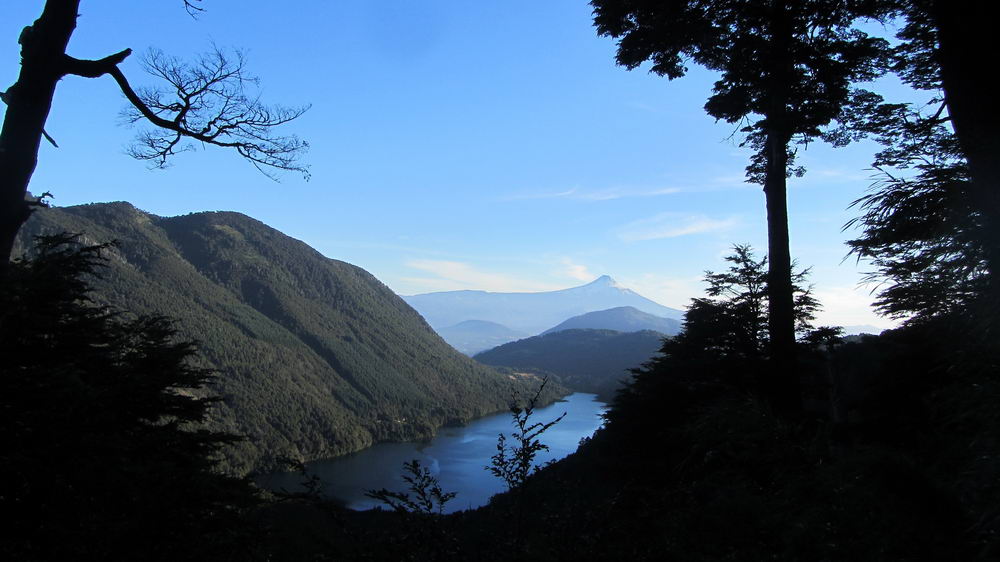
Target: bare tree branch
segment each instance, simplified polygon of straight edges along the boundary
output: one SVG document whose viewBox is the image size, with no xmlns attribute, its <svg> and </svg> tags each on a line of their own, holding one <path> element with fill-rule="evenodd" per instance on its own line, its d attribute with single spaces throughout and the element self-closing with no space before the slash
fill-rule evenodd
<svg viewBox="0 0 1000 562">
<path fill-rule="evenodd" d="M 274 170 L 296 171 L 309 178 L 308 168 L 298 161 L 309 145 L 295 135 L 276 135 L 273 128 L 287 123 L 302 115 L 309 107 L 290 108 L 264 105 L 256 93 L 258 79 L 245 73 L 245 60 L 242 52 L 236 50 L 230 55 L 216 48 L 190 64 L 156 50 L 149 51 L 143 61 L 146 71 L 168 84 L 162 87 L 133 89 L 117 65 L 132 53 L 128 49 L 98 60 L 81 60 L 66 56 L 64 62 L 64 73 L 94 78 L 108 73 L 114 78 L 132 106 L 123 111 L 128 123 L 147 121 L 159 129 L 140 131 L 135 142 L 128 150 L 129 154 L 138 159 L 150 161 L 154 167 L 166 168 L 170 156 L 194 148 L 183 140 L 187 138 L 235 150 L 268 177 L 275 180 Z"/>
<path fill-rule="evenodd" d="M 185 9 L 191 17 L 196 17 L 198 13 L 206 11 L 201 7 L 196 5 L 196 3 L 200 3 L 202 0 L 183 0 Z"/>
</svg>

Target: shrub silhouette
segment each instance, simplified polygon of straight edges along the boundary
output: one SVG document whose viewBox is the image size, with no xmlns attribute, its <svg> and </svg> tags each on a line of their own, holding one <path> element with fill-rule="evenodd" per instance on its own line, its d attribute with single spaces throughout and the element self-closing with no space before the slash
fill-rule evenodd
<svg viewBox="0 0 1000 562">
<path fill-rule="evenodd" d="M 364 494 L 368 497 L 381 501 L 397 512 L 443 515 L 446 504 L 456 496 L 456 492 L 443 492 L 437 477 L 433 475 L 427 467 L 422 467 L 418 458 L 408 462 L 403 462 L 404 472 L 402 479 L 409 484 L 409 489 L 413 495 L 403 492 L 390 491 L 384 488 L 379 490 L 369 490 Z"/>
</svg>

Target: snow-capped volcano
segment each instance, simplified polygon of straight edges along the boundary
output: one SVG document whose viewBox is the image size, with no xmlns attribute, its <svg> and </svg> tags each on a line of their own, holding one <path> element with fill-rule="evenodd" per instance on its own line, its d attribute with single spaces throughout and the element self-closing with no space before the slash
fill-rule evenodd
<svg viewBox="0 0 1000 562">
<path fill-rule="evenodd" d="M 590 312 L 625 306 L 630 306 L 647 313 L 666 318 L 681 319 L 682 311 L 663 306 L 623 286 L 606 274 L 587 284 L 557 291 L 526 293 L 498 293 L 483 291 L 453 291 L 428 293 L 402 297 L 423 316 L 435 330 L 447 327 L 469 320 L 482 320 L 496 323 L 521 332 L 537 334 L 572 317 Z"/>
</svg>

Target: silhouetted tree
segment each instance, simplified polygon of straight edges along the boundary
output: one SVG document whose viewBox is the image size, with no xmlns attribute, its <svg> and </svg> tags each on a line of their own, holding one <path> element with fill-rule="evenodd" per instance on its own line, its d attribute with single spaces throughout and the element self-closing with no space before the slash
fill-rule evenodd
<svg viewBox="0 0 1000 562">
<path fill-rule="evenodd" d="M 830 0 L 791 1 L 773 0 L 763 2 L 682 0 L 593 0 L 595 25 L 599 34 L 619 39 L 616 61 L 630 70 L 650 60 L 652 72 L 674 79 L 685 75 L 688 60 L 723 73 L 705 107 L 710 116 L 740 125 L 747 144 L 756 150 L 748 169 L 748 180 L 763 185 L 767 210 L 770 307 L 768 320 L 774 375 L 785 383 L 776 385 L 780 392 L 771 398 L 782 409 L 795 409 L 799 399 L 794 381 L 795 323 L 787 218 L 786 179 L 790 173 L 802 174 L 802 170 L 792 168 L 794 157 L 791 142 L 805 143 L 820 135 L 823 127 L 839 117 L 848 100 L 852 82 L 869 80 L 878 75 L 887 44 L 852 27 L 859 18 L 879 16 L 881 5 Z"/>
<path fill-rule="evenodd" d="M 767 357 L 769 335 L 767 325 L 769 302 L 767 283 L 766 258 L 758 259 L 749 245 L 734 245 L 732 254 L 724 258 L 730 265 L 725 271 L 717 273 L 707 270 L 704 280 L 708 284 L 707 297 L 693 299 L 684 316 L 684 329 L 676 337 L 665 339 L 661 352 L 669 356 L 685 357 L 700 356 L 741 360 L 762 360 Z M 820 306 L 808 287 L 803 287 L 809 270 L 801 270 L 792 274 L 796 333 L 805 336 L 812 328 L 811 322 Z"/>
<path fill-rule="evenodd" d="M 365 492 L 365 496 L 380 501 L 398 513 L 404 513 L 428 515 L 443 515 L 446 504 L 456 496 L 457 492 L 444 492 L 437 477 L 427 467 L 421 466 L 419 459 L 414 459 L 403 463 L 404 472 L 402 479 L 406 482 L 411 493 L 392 491 L 385 488 L 377 490 L 371 489 Z"/>
<path fill-rule="evenodd" d="M 169 321 L 161 317 L 128 318 L 126 314 L 93 304 L 88 298 L 88 278 L 100 264 L 102 246 L 81 247 L 64 235 L 40 239 L 36 257 L 12 261 L 0 285 L 0 408 L 0 512 L 5 522 L 0 543 L 0 558 L 7 560 L 87 559 L 92 560 L 158 560 L 255 559 L 254 526 L 243 515 L 258 502 L 251 483 L 215 471 L 217 451 L 236 437 L 201 428 L 213 399 L 204 395 L 212 373 L 192 365 L 193 343 L 177 340 Z"/>
<path fill-rule="evenodd" d="M 21 69 L 17 82 L 1 95 L 7 107 L 0 136 L 0 268 L 8 261 L 17 232 L 30 213 L 33 206 L 25 198 L 43 136 L 55 144 L 44 129 L 58 82 L 66 76 L 99 77 L 110 74 L 134 108 L 129 118 L 134 122 L 144 119 L 157 128 L 153 131 L 141 133 L 132 154 L 162 167 L 168 157 L 184 149 L 183 140 L 188 139 L 233 149 L 263 172 L 268 168 L 306 173 L 306 168 L 297 161 L 307 145 L 296 137 L 278 135 L 272 129 L 301 115 L 306 108 L 292 109 L 262 105 L 256 96 L 247 93 L 247 87 L 256 84 L 256 79 L 245 73 L 242 56 L 238 53 L 233 57 L 217 51 L 189 65 L 154 51 L 145 60 L 147 71 L 168 83 L 169 90 L 148 89 L 134 90 L 118 66 L 133 52 L 127 49 L 97 60 L 81 60 L 66 54 L 66 48 L 76 25 L 81 0 L 46 0 L 40 18 L 22 30 L 18 41 L 21 46 Z M 199 0 L 183 0 L 190 14 L 200 11 Z"/>
<path fill-rule="evenodd" d="M 878 293 L 876 305 L 883 313 L 900 318 L 912 315 L 917 319 L 970 311 L 985 294 L 989 268 L 986 257 L 983 217 L 973 197 L 968 167 L 955 136 L 948 125 L 946 115 L 939 111 L 927 116 L 919 110 L 897 104 L 885 104 L 876 109 L 879 115 L 866 125 L 877 128 L 877 139 L 888 145 L 874 160 L 882 178 L 873 185 L 871 193 L 854 202 L 863 213 L 844 227 L 860 226 L 862 231 L 859 237 L 848 242 L 852 252 L 877 268 L 868 277 L 869 281 L 885 283 Z"/>
<path fill-rule="evenodd" d="M 991 46 L 981 4 L 915 0 L 900 4 L 907 23 L 897 35 L 901 42 L 894 50 L 893 68 L 912 88 L 928 92 L 930 98 L 925 108 L 889 102 L 872 93 L 857 100 L 854 120 L 845 123 L 855 136 L 871 136 L 885 146 L 873 163 L 883 176 L 868 195 L 857 201 L 864 214 L 847 225 L 861 225 L 863 235 L 849 243 L 853 252 L 877 266 L 871 279 L 887 281 L 888 286 L 880 291 L 877 305 L 884 312 L 901 318 L 914 313 L 916 320 L 958 312 L 971 313 L 982 320 L 977 329 L 988 336 L 1000 309 L 1000 285 L 995 273 L 1000 267 L 1000 176 L 996 155 L 1000 153 L 997 117 L 989 101 L 992 96 L 979 84 L 981 71 L 975 61 Z"/>
<path fill-rule="evenodd" d="M 540 436 L 567 416 L 565 412 L 549 422 L 532 421 L 532 417 L 548 382 L 547 378 L 542 381 L 534 395 L 523 404 L 517 393 L 512 397 L 510 408 L 512 423 L 516 429 L 509 437 L 513 444 L 508 443 L 508 436 L 500 432 L 497 442 L 497 453 L 491 457 L 490 464 L 483 467 L 505 483 L 508 492 L 513 494 L 512 512 L 513 524 L 512 546 L 515 550 L 514 555 L 522 555 L 526 530 L 524 526 L 526 498 L 525 487 L 529 477 L 542 467 L 534 463 L 538 454 L 550 448 L 540 440 Z"/>
<path fill-rule="evenodd" d="M 914 0 L 909 2 L 907 16 L 911 35 L 926 37 L 929 22 L 937 45 L 933 52 L 933 60 L 939 65 L 941 85 L 950 120 L 962 152 L 969 164 L 970 196 L 981 221 L 980 235 L 986 263 L 991 274 L 986 280 L 993 312 L 997 313 L 1000 302 L 1000 187 L 1000 113 L 996 109 L 995 93 L 984 82 L 990 72 L 982 66 L 982 61 L 991 59 L 997 52 L 992 14 L 994 6 L 987 2 L 947 2 L 943 0 Z"/>
</svg>

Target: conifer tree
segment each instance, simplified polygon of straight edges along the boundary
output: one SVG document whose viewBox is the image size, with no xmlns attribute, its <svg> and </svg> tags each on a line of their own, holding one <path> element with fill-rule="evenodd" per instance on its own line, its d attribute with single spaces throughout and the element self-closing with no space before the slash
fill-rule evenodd
<svg viewBox="0 0 1000 562">
<path fill-rule="evenodd" d="M 798 410 L 799 394 L 794 366 L 795 325 L 786 195 L 786 177 L 803 171 L 794 167 L 793 143 L 804 143 L 821 135 L 823 128 L 841 115 L 854 83 L 878 76 L 887 44 L 852 27 L 859 18 L 876 16 L 887 9 L 879 4 L 821 0 L 748 2 L 737 0 L 593 0 L 595 25 L 599 34 L 618 39 L 617 63 L 631 70 L 650 60 L 651 71 L 674 80 L 686 74 L 688 61 L 722 73 L 704 109 L 713 117 L 740 125 L 746 144 L 756 150 L 748 167 L 748 180 L 764 186 L 768 229 L 768 270 L 770 354 L 775 378 L 779 380 L 772 401 L 782 411 Z"/>
<path fill-rule="evenodd" d="M 212 373 L 192 365 L 193 343 L 177 340 L 169 320 L 161 317 L 130 318 L 128 314 L 99 306 L 89 300 L 87 278 L 97 270 L 105 246 L 80 246 L 69 235 L 41 238 L 34 258 L 14 260 L 0 281 L 0 341 L 4 342 L 0 363 L 0 427 L 0 514 L 5 522 L 0 543 L 0 558 L 7 560 L 148 560 L 255 559 L 253 527 L 243 516 L 258 501 L 251 483 L 215 471 L 217 451 L 236 437 L 200 427 L 214 399 L 205 395 Z"/>
</svg>

